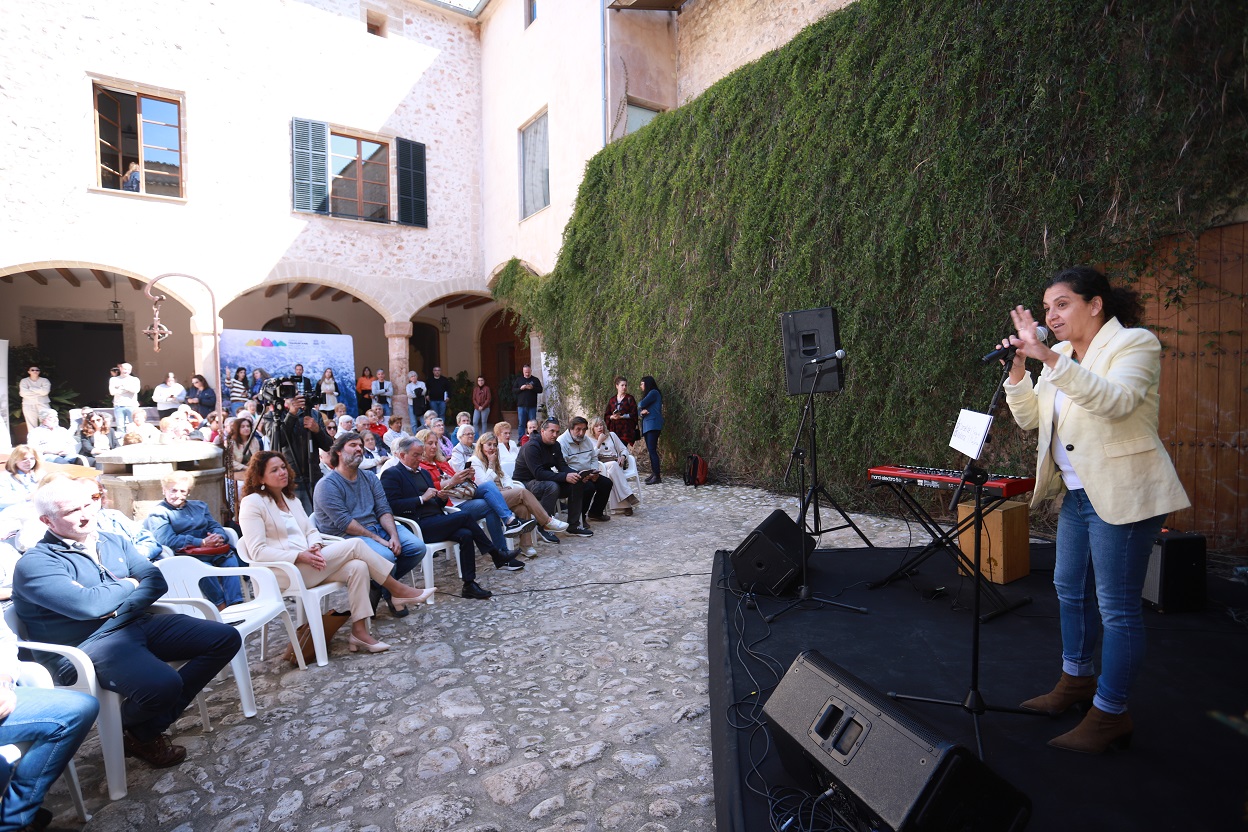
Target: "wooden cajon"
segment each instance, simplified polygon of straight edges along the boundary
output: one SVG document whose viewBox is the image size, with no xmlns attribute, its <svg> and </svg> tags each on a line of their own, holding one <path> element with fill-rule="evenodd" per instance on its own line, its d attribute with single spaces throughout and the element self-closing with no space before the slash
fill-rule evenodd
<svg viewBox="0 0 1248 832">
<path fill-rule="evenodd" d="M 1029 530 L 1029 505 L 1023 502 L 1007 501 L 984 517 L 982 530 L 981 571 L 988 580 L 997 584 L 1005 584 L 1026 576 L 1030 573 Z M 974 528 L 970 527 L 959 536 L 958 545 L 969 560 L 973 561 L 974 545 Z M 970 518 L 974 508 L 973 503 L 961 503 L 958 507 L 958 525 Z"/>
</svg>

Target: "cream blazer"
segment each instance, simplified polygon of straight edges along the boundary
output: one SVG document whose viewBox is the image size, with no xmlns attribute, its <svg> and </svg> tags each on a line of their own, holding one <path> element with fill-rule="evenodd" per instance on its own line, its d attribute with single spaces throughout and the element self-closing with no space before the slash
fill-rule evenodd
<svg viewBox="0 0 1248 832">
<path fill-rule="evenodd" d="M 1059 389 L 1067 395 L 1056 431 L 1095 511 L 1107 523 L 1122 525 L 1180 510 L 1191 505 L 1158 435 L 1160 359 L 1160 342 L 1146 329 L 1124 328 L 1115 317 L 1102 326 L 1079 364 L 1070 357 L 1071 345 L 1066 341 L 1053 348 L 1060 354 L 1054 368 L 1044 367 L 1034 387 L 1029 373 L 1017 385 L 1004 384 L 1006 400 L 1018 425 L 1026 430 L 1038 429 L 1037 481 L 1032 505 L 1061 494 L 1065 486 L 1052 454 L 1054 400 Z"/>
<path fill-rule="evenodd" d="M 246 541 L 248 555 L 251 560 L 261 562 L 285 561 L 293 564 L 302 549 L 287 536 L 286 525 L 275 502 L 271 499 L 258 493 L 254 493 L 242 498 L 239 511 L 239 522 L 243 537 Z M 321 534 L 310 520 L 297 498 L 287 498 L 287 506 L 306 538 L 309 545 L 324 542 Z"/>
</svg>

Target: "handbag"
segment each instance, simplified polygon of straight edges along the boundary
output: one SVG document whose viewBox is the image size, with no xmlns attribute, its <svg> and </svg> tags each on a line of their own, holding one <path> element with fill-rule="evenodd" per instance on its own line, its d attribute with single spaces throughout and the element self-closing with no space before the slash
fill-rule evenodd
<svg viewBox="0 0 1248 832">
<path fill-rule="evenodd" d="M 327 648 L 336 632 L 350 619 L 350 613 L 340 613 L 335 610 L 330 610 L 322 615 L 322 624 L 324 631 Z M 306 664 L 315 663 L 315 648 L 311 635 L 310 626 L 307 622 L 297 628 L 296 633 L 299 646 Z M 294 651 L 294 645 L 289 645 L 282 658 L 292 665 L 298 666 Z"/>
<path fill-rule="evenodd" d="M 179 554 L 183 554 L 196 557 L 210 557 L 228 554 L 231 550 L 230 544 L 222 544 L 217 546 L 202 546 L 188 547 L 182 550 Z"/>
<path fill-rule="evenodd" d="M 475 498 L 476 488 L 475 484 L 470 482 L 465 482 L 447 491 L 455 500 L 462 501 L 470 500 Z"/>
</svg>

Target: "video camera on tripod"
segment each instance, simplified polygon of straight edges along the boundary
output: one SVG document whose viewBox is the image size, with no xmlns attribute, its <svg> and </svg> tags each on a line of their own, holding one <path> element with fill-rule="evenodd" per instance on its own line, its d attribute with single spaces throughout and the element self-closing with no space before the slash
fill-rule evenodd
<svg viewBox="0 0 1248 832">
<path fill-rule="evenodd" d="M 270 377 L 264 381 L 256 397 L 257 401 L 262 405 L 274 405 L 276 409 L 284 409 L 286 400 L 299 396 L 299 390 L 295 377 Z"/>
</svg>

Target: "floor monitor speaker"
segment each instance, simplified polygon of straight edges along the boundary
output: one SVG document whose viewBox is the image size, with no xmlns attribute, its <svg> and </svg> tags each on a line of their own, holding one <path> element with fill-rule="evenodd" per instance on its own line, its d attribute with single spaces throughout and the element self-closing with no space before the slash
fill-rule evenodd
<svg viewBox="0 0 1248 832">
<path fill-rule="evenodd" d="M 1160 612 L 1174 612 L 1197 611 L 1205 608 L 1207 579 L 1206 568 L 1206 539 L 1203 535 L 1175 532 L 1163 532 L 1156 538 L 1150 558 L 1142 595 L 1144 601 Z"/>
<path fill-rule="evenodd" d="M 800 577 L 803 558 L 809 557 L 815 546 L 815 539 L 800 528 L 793 519 L 781 510 L 775 510 L 753 531 L 740 544 L 730 557 L 739 587 L 778 597 L 789 589 Z"/>
<path fill-rule="evenodd" d="M 836 786 L 857 810 L 865 828 L 903 832 L 1022 832 L 1031 815 L 1031 800 L 990 770 L 971 751 L 940 736 L 936 730 L 881 693 L 815 651 L 800 653 L 763 708 L 784 766 L 809 789 Z"/>
<path fill-rule="evenodd" d="M 785 361 L 787 394 L 793 396 L 809 394 L 817 368 L 809 363 L 812 359 L 837 352 L 841 347 L 835 310 L 829 307 L 787 312 L 781 315 L 783 345 Z M 840 359 L 833 359 L 823 363 L 816 392 L 837 392 L 844 388 L 844 362 Z"/>
</svg>

